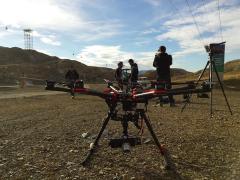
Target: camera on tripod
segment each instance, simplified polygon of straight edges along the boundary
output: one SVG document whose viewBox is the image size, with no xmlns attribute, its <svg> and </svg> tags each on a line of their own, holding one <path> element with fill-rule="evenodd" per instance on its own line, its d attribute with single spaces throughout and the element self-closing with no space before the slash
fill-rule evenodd
<svg viewBox="0 0 240 180">
<path fill-rule="evenodd" d="M 210 53 L 211 49 L 210 50 L 210 45 L 205 45 L 204 47 L 207 53 Z"/>
</svg>

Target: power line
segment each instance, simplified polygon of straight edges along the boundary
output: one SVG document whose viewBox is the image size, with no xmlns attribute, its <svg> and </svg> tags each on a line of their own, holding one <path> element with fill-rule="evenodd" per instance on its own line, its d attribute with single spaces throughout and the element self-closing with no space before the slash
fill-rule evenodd
<svg viewBox="0 0 240 180">
<path fill-rule="evenodd" d="M 182 14 L 181 14 L 179 9 L 175 6 L 172 0 L 169 0 L 170 3 L 178 14 L 182 17 L 180 18 L 183 18 Z"/>
<path fill-rule="evenodd" d="M 188 0 L 185 0 L 190 12 L 192 17 L 197 30 L 199 35 L 199 39 L 200 38 L 203 45 L 204 46 L 205 45 L 201 34 L 199 28 L 199 27 L 196 21 L 191 8 Z"/>
<path fill-rule="evenodd" d="M 174 5 L 173 0 L 169 0 L 170 4 L 176 12 L 176 13 L 180 14 L 179 15 L 182 19 L 182 21 L 185 17 L 184 18 L 179 9 L 180 8 L 178 8 Z M 203 42 L 199 39 L 197 39 L 200 41 L 201 44 Z"/>
<path fill-rule="evenodd" d="M 174 10 L 175 8 L 175 11 L 179 14 L 182 19 L 186 18 L 185 17 L 184 18 L 179 9 L 180 8 L 178 8 L 174 5 L 173 0 L 169 0 L 170 3 L 173 8 Z"/>
<path fill-rule="evenodd" d="M 205 9 L 205 13 L 207 13 L 206 3 L 205 0 L 202 0 L 204 11 Z M 208 16 L 205 18 L 207 19 L 207 23 L 210 24 L 210 22 Z"/>
<path fill-rule="evenodd" d="M 213 27 L 212 28 L 211 27 L 211 22 L 208 17 L 207 15 L 206 17 L 207 23 L 211 29 L 208 29 L 211 31 L 212 30 L 212 32 L 216 32 L 215 31 Z M 202 0 L 203 7 L 205 11 L 205 13 L 209 12 L 207 10 L 207 5 L 206 0 Z M 216 38 L 216 36 L 214 36 L 214 41 Z"/>
<path fill-rule="evenodd" d="M 218 9 L 219 21 L 219 25 L 221 38 L 222 42 L 223 42 L 222 28 L 222 27 L 221 23 L 222 25 L 221 20 L 220 11 L 219 0 L 217 0 L 218 4 Z"/>
</svg>

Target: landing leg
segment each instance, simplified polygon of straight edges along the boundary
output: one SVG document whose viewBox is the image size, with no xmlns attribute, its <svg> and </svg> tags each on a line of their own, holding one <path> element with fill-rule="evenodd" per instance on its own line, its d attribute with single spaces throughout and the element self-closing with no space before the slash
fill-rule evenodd
<svg viewBox="0 0 240 180">
<path fill-rule="evenodd" d="M 144 119 L 146 125 L 147 125 L 149 132 L 150 132 L 153 139 L 156 145 L 159 149 L 161 154 L 164 158 L 164 164 L 166 169 L 170 169 L 170 163 L 168 158 L 167 157 L 166 151 L 162 146 L 158 140 L 157 136 L 156 135 L 153 130 L 152 126 L 149 120 L 144 111 L 140 112 L 141 117 Z"/>
<path fill-rule="evenodd" d="M 111 117 L 112 113 L 115 110 L 113 109 L 111 110 L 110 110 L 107 116 L 104 121 L 100 131 L 99 132 L 97 137 L 91 146 L 88 153 L 86 157 L 82 162 L 81 164 L 84 166 L 88 163 L 90 158 L 94 152 L 95 149 L 98 144 L 98 142 L 101 136 L 109 121 Z"/>
</svg>

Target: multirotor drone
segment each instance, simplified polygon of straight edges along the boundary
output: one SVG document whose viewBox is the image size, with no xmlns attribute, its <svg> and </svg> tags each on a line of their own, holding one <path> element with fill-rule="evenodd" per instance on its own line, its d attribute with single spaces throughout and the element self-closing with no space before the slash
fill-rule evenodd
<svg viewBox="0 0 240 180">
<path fill-rule="evenodd" d="M 110 140 L 109 145 L 114 148 L 117 147 L 122 147 L 125 152 L 129 152 L 131 147 L 142 143 L 140 137 L 133 137 L 128 134 L 128 123 L 131 122 L 139 129 L 141 130 L 144 121 L 157 147 L 163 157 L 166 168 L 170 168 L 171 163 L 169 160 L 168 152 L 159 141 L 155 133 L 154 132 L 148 116 L 147 115 L 147 108 L 149 100 L 158 97 L 173 95 L 183 95 L 189 98 L 188 99 L 182 108 L 182 112 L 190 100 L 192 94 L 198 94 L 200 97 L 206 93 L 210 93 L 210 111 L 212 116 L 212 113 L 213 98 L 212 93 L 214 83 L 213 80 L 213 71 L 215 73 L 230 113 L 233 114 L 229 104 L 221 81 L 216 66 L 216 64 L 213 58 L 213 54 L 223 53 L 222 47 L 219 49 L 222 51 L 216 51 L 215 47 L 222 46 L 226 43 L 224 42 L 217 44 L 211 44 L 206 46 L 206 50 L 209 54 L 209 59 L 204 69 L 196 81 L 186 82 L 184 87 L 168 89 L 168 85 L 166 82 L 152 81 L 150 87 L 145 87 L 138 83 L 129 83 L 129 69 L 123 70 L 123 84 L 121 88 L 118 86 L 114 86 L 114 83 L 106 79 L 107 87 L 103 92 L 92 89 L 85 88 L 82 80 L 73 82 L 75 84 L 59 83 L 52 81 L 46 81 L 46 90 L 59 91 L 96 96 L 102 98 L 106 103 L 109 109 L 109 110 L 101 128 L 96 138 L 93 143 L 91 143 L 89 151 L 86 157 L 82 162 L 82 165 L 86 165 L 96 149 L 99 141 L 110 119 L 111 120 L 120 121 L 124 130 L 121 138 Z M 209 70 L 208 80 L 204 81 L 201 80 L 206 70 Z M 61 87 L 60 85 L 66 85 Z"/>
<path fill-rule="evenodd" d="M 165 83 L 157 82 L 158 81 L 152 82 L 151 87 L 146 89 L 142 88 L 140 84 L 128 85 L 132 88 L 119 89 L 116 85 L 115 87 L 111 81 L 105 80 L 107 83 L 107 87 L 103 92 L 92 89 L 86 88 L 85 89 L 83 81 L 76 81 L 73 89 L 66 87 L 62 87 L 58 86 L 58 83 L 51 81 L 46 81 L 46 90 L 69 92 L 72 91 L 77 94 L 82 94 L 101 97 L 105 101 L 109 109 L 109 110 L 101 128 L 96 138 L 93 143 L 91 143 L 89 151 L 86 157 L 82 162 L 82 165 L 85 165 L 89 162 L 90 158 L 96 149 L 99 141 L 110 119 L 111 120 L 120 121 L 122 125 L 123 131 L 122 137 L 115 139 L 110 139 L 109 145 L 113 148 L 122 147 L 124 152 L 130 152 L 130 147 L 136 145 L 141 144 L 141 139 L 137 137 L 130 136 L 128 132 L 128 123 L 131 122 L 141 131 L 141 125 L 144 121 L 156 145 L 164 159 L 165 166 L 169 168 L 169 163 L 166 154 L 166 150 L 163 146 L 159 141 L 154 131 L 150 122 L 149 118 L 146 113 L 149 100 L 156 97 L 171 95 L 189 94 L 198 93 L 205 93 L 210 91 L 209 85 L 207 83 L 203 83 L 201 87 L 197 87 L 193 82 L 184 87 L 172 89 L 167 89 Z"/>
</svg>

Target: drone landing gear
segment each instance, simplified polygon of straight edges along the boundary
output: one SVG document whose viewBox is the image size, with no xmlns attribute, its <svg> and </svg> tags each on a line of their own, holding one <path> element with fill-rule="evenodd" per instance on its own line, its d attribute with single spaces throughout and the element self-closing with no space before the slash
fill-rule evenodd
<svg viewBox="0 0 240 180">
<path fill-rule="evenodd" d="M 166 169 L 170 169 L 170 163 L 169 156 L 166 149 L 163 148 L 163 147 L 158 140 L 158 139 L 153 129 L 149 119 L 146 114 L 144 110 L 141 110 L 140 113 L 140 117 L 144 120 L 147 127 L 156 145 L 164 159 L 164 165 Z M 123 133 L 123 138 L 117 139 L 110 141 L 110 146 L 115 147 L 123 147 L 123 151 L 125 147 L 126 152 L 130 147 L 127 147 L 126 143 L 127 144 L 130 146 L 133 146 L 141 143 L 140 139 L 138 138 L 134 138 L 128 137 L 127 132 L 127 127 L 126 123 L 125 126 L 123 121 L 123 129 L 124 129 Z M 88 153 L 86 157 L 82 162 L 81 164 L 84 166 L 90 161 L 90 159 L 94 152 L 97 146 L 101 136 L 109 121 L 113 113 L 115 108 L 111 110 L 110 110 L 107 117 L 106 117 L 100 130 L 97 137 L 94 142 L 90 145 L 90 148 Z"/>
</svg>

